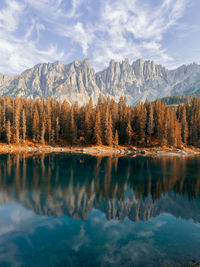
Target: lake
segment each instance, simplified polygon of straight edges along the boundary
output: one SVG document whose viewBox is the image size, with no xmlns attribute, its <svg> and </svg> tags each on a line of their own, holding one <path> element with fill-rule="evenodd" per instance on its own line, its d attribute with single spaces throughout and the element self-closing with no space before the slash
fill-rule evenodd
<svg viewBox="0 0 200 267">
<path fill-rule="evenodd" d="M 95 157 L 86 155 L 64 154 L 30 155 L 0 155 L 0 266 L 115 266 L 179 266 L 192 261 L 192 259 L 200 260 L 200 158 L 166 157 L 160 158 L 142 157 L 130 158 Z"/>
</svg>

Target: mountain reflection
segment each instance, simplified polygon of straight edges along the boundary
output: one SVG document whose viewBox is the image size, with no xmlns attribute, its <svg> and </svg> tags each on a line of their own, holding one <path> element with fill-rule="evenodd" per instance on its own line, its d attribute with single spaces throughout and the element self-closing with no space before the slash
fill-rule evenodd
<svg viewBox="0 0 200 267">
<path fill-rule="evenodd" d="M 133 221 L 146 220 L 164 213 L 169 213 L 177 217 L 194 220 L 200 222 L 200 158 L 163 158 L 159 159 L 151 158 L 128 158 L 96 157 L 81 155 L 61 154 L 37 155 L 29 157 L 21 154 L 14 155 L 0 155 L 0 205 L 11 202 L 17 202 L 38 214 L 42 215 L 55 216 L 67 215 L 73 218 L 86 220 L 93 208 L 100 210 L 105 213 L 108 219 L 118 219 L 122 221 L 127 217 Z"/>
</svg>

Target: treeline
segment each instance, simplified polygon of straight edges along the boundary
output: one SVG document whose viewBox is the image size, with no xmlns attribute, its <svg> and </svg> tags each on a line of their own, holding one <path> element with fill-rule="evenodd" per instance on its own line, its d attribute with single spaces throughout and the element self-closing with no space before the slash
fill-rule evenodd
<svg viewBox="0 0 200 267">
<path fill-rule="evenodd" d="M 161 101 L 162 102 L 168 105 L 173 105 L 182 104 L 188 102 L 192 103 L 191 102 L 193 101 L 194 97 L 198 97 L 199 99 L 199 96 L 191 95 L 181 95 L 177 96 L 172 96 L 164 97 L 160 99 Z"/>
<path fill-rule="evenodd" d="M 156 100 L 153 104 L 149 102 L 141 103 L 134 107 L 127 106 L 125 98 L 121 97 L 118 103 L 109 98 L 106 99 L 100 96 L 96 105 L 93 104 L 91 99 L 87 105 L 79 107 L 77 103 L 70 105 L 67 101 L 61 102 L 54 99 L 39 99 L 35 100 L 20 98 L 0 98 L 0 140 L 9 143 L 15 143 L 24 142 L 28 139 L 43 144 L 59 144 L 64 141 L 70 144 L 118 145 L 119 144 L 144 146 L 159 145 L 171 145 L 173 146 L 190 145 L 200 146 L 200 99 L 194 98 L 191 103 L 187 103 L 180 105 L 175 109 L 170 108 L 159 100 Z"/>
</svg>

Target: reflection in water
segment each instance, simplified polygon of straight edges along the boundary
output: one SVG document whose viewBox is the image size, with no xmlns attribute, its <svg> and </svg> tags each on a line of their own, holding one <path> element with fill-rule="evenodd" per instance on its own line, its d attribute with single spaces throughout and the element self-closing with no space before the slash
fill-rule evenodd
<svg viewBox="0 0 200 267">
<path fill-rule="evenodd" d="M 155 217 L 165 212 L 169 213 L 176 217 L 181 217 L 185 219 L 191 218 L 195 221 L 200 222 L 200 203 L 199 199 L 200 191 L 200 159 L 169 158 L 153 159 L 155 158 L 114 158 L 108 157 L 104 158 L 81 155 L 62 154 L 54 155 L 37 155 L 32 157 L 28 157 L 24 155 L 17 154 L 15 155 L 0 155 L 0 204 L 12 202 L 18 202 L 27 208 L 33 210 L 36 214 L 54 216 L 67 215 L 76 219 L 87 219 L 93 208 L 100 210 L 106 214 L 107 219 L 118 219 L 123 221 L 127 215 L 131 221 L 146 220 Z"/>
<path fill-rule="evenodd" d="M 59 154 L 26 156 L 22 154 L 0 156 L 0 266 L 43 266 L 139 266 L 180 266 L 180 264 L 189 262 L 193 258 L 199 259 L 200 235 L 200 158 L 163 158 L 159 159 L 149 158 L 104 158 L 81 155 Z"/>
</svg>

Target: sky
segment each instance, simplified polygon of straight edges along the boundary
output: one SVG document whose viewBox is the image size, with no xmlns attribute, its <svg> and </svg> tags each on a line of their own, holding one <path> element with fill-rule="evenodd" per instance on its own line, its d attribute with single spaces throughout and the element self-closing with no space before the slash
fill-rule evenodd
<svg viewBox="0 0 200 267">
<path fill-rule="evenodd" d="M 200 63 L 200 1 L 198 0 L 0 0 L 0 72 L 4 74 L 17 74 L 39 63 L 59 61 L 66 64 L 76 60 L 89 58 L 92 66 L 96 71 L 103 70 L 108 64 L 111 59 L 118 61 L 128 58 L 130 63 L 138 58 L 142 58 L 146 60 L 152 60 L 171 69 L 181 65 L 195 62 Z"/>
</svg>

